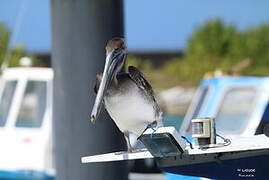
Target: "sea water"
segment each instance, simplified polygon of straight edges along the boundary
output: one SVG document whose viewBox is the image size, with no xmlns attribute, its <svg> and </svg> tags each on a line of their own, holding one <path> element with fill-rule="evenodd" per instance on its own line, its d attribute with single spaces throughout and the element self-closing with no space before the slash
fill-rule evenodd
<svg viewBox="0 0 269 180">
<path fill-rule="evenodd" d="M 183 120 L 184 116 L 182 115 L 177 115 L 168 114 L 164 115 L 164 121 L 163 119 L 164 126 L 173 126 L 178 130 L 179 130 Z"/>
</svg>

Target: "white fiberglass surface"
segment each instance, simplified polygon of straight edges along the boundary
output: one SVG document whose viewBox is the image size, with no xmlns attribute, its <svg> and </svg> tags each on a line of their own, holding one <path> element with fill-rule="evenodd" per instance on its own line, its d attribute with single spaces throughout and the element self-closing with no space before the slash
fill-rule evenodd
<svg viewBox="0 0 269 180">
<path fill-rule="evenodd" d="M 26 73 L 25 74 L 15 78 L 15 74 L 4 74 L 3 84 L 10 84 L 12 85 L 1 87 L 0 92 L 0 98 L 4 95 L 5 103 L 0 102 L 0 117 L 6 117 L 6 125 L 0 129 L 0 141 L 1 145 L 0 152 L 0 170 L 18 170 L 25 169 L 42 171 L 51 165 L 46 163 L 48 158 L 48 141 L 50 137 L 50 122 L 51 118 L 49 102 L 48 100 L 51 94 L 48 91 L 49 78 L 38 79 L 37 77 L 33 79 L 28 77 Z M 17 82 L 17 85 L 13 85 L 13 82 Z M 10 99 L 10 103 L 8 103 L 7 99 Z M 9 114 L 4 112 L 9 111 Z"/>
<path fill-rule="evenodd" d="M 238 87 L 236 88 L 232 88 L 226 92 L 220 104 L 218 112 L 215 118 L 217 132 L 221 132 L 233 134 L 240 134 L 244 129 L 248 123 L 256 103 L 255 98 L 256 100 L 256 92 L 254 88 L 242 88 Z"/>
</svg>

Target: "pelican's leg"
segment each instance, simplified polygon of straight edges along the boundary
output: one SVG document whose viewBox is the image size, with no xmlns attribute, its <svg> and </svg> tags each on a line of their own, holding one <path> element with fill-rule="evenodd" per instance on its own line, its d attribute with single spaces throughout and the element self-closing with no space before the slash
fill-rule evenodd
<svg viewBox="0 0 269 180">
<path fill-rule="evenodd" d="M 149 128 L 153 130 L 153 132 L 151 134 L 151 139 L 153 135 L 157 130 L 157 122 L 155 119 L 155 121 L 150 124 L 149 124 L 147 128 Z"/>
<path fill-rule="evenodd" d="M 153 121 L 155 122 L 148 124 L 148 125 L 145 129 L 137 139 L 138 141 L 140 138 L 144 133 L 147 129 L 152 129 L 153 131 L 151 134 L 151 139 L 153 135 L 157 130 L 157 121 Z"/>
<path fill-rule="evenodd" d="M 131 133 L 128 132 L 124 132 L 124 136 L 127 144 L 127 149 L 128 147 L 127 152 L 133 152 L 134 149 L 133 149 L 131 145 L 130 140 L 129 134 Z"/>
<path fill-rule="evenodd" d="M 122 155 L 122 154 L 134 152 L 134 150 L 131 145 L 129 136 L 129 132 L 124 132 L 124 137 L 126 141 L 127 147 L 128 148 L 127 151 L 116 152 L 115 154 L 118 155 Z"/>
</svg>

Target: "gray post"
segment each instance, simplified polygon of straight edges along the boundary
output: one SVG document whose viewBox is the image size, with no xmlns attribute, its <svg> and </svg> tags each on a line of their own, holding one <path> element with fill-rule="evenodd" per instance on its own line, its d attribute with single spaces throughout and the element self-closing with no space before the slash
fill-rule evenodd
<svg viewBox="0 0 269 180">
<path fill-rule="evenodd" d="M 123 36 L 123 7 L 122 0 L 51 0 L 52 28 L 52 64 L 55 74 L 54 82 L 53 111 L 53 130 L 56 149 L 56 163 L 57 179 L 62 180 L 84 180 L 89 179 L 96 180 L 105 179 L 116 180 L 127 179 L 127 166 L 126 162 L 107 163 L 85 164 L 80 164 L 80 158 L 84 156 L 116 151 L 125 149 L 125 143 L 122 135 L 115 125 L 109 118 L 107 114 L 103 112 L 99 120 L 95 125 L 90 123 L 89 116 L 95 97 L 93 90 L 96 74 L 101 72 L 104 65 L 105 57 L 105 46 L 107 41 L 115 36 Z"/>
</svg>

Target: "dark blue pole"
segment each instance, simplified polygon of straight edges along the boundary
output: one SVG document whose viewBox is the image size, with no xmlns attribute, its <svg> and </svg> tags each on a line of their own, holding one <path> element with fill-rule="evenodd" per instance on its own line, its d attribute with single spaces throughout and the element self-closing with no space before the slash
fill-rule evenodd
<svg viewBox="0 0 269 180">
<path fill-rule="evenodd" d="M 105 46 L 107 41 L 115 36 L 123 37 L 123 4 L 122 0 L 51 0 L 52 30 L 52 64 L 55 74 L 54 82 L 53 111 L 53 124 L 54 142 L 56 149 L 56 163 L 57 179 L 62 180 L 99 180 L 103 179 L 116 180 L 127 179 L 127 166 L 126 162 L 105 163 L 93 164 L 81 164 L 80 159 L 83 156 L 91 155 L 121 150 L 125 149 L 125 144 L 123 136 L 105 112 L 102 113 L 99 121 L 94 125 L 90 123 L 89 116 L 95 97 L 93 90 L 96 74 L 101 72 L 104 65 L 105 57 Z"/>
</svg>

